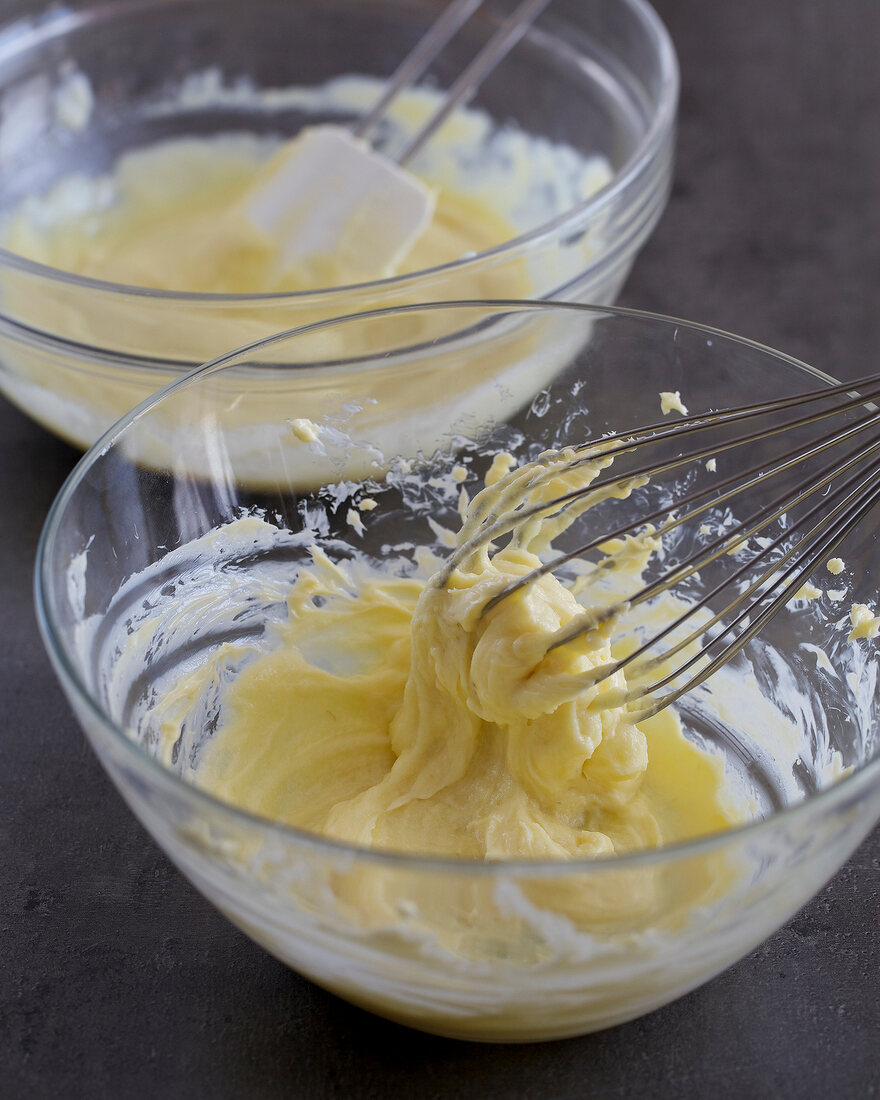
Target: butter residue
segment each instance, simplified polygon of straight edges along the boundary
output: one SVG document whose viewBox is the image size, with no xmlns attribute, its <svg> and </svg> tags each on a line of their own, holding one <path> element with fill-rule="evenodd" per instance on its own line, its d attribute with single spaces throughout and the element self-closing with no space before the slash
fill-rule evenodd
<svg viewBox="0 0 880 1100">
<path fill-rule="evenodd" d="M 823 590 L 808 581 L 799 588 L 792 598 L 794 600 L 810 601 L 819 598 L 823 595 Z"/>
<path fill-rule="evenodd" d="M 485 478 L 485 485 L 488 487 L 495 485 L 503 479 L 509 472 L 516 462 L 513 456 L 506 452 L 501 452 L 496 454 Z"/>
<path fill-rule="evenodd" d="M 95 102 L 94 94 L 90 80 L 84 73 L 76 69 L 70 69 L 64 75 L 54 94 L 54 105 L 56 118 L 68 129 L 76 133 L 84 131 L 90 122 Z"/>
<path fill-rule="evenodd" d="M 661 391 L 659 395 L 661 403 L 661 410 L 664 416 L 669 414 L 672 411 L 676 411 L 687 416 L 688 410 L 681 400 L 681 396 L 679 391 Z"/>
<path fill-rule="evenodd" d="M 856 603 L 851 606 L 850 617 L 852 628 L 847 639 L 851 641 L 858 639 L 872 639 L 880 635 L 880 616 L 875 615 L 873 609 L 867 604 Z"/>
<path fill-rule="evenodd" d="M 356 508 L 353 507 L 346 510 L 346 521 L 358 534 L 363 535 L 366 529 L 360 514 Z"/>
<path fill-rule="evenodd" d="M 845 569 L 845 564 L 843 560 L 837 556 L 828 560 L 826 564 L 827 571 L 834 575 L 840 575 Z"/>
<path fill-rule="evenodd" d="M 320 426 L 308 418 L 294 418 L 290 423 L 295 436 L 302 442 L 313 443 L 318 443 L 321 429 Z"/>
</svg>

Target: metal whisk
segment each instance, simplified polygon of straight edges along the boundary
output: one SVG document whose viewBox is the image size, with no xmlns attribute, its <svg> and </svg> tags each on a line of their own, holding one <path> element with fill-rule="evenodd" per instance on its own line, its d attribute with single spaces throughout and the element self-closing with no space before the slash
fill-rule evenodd
<svg viewBox="0 0 880 1100">
<path fill-rule="evenodd" d="M 513 12 L 507 17 L 445 93 L 442 103 L 399 153 L 392 158 L 400 165 L 406 165 L 443 123 L 460 103 L 469 99 L 485 79 L 514 47 L 551 0 L 521 0 Z M 484 0 L 452 0 L 391 77 L 381 97 L 368 114 L 359 121 L 352 133 L 364 139 L 386 114 L 389 107 L 399 94 L 426 73 L 430 65 L 482 4 Z"/>
<path fill-rule="evenodd" d="M 680 594 L 686 582 L 718 561 L 722 578 L 696 600 L 674 604 L 675 611 L 655 634 L 640 640 L 633 651 L 583 675 L 583 687 L 599 684 L 625 669 L 628 690 L 615 693 L 615 703 L 629 703 L 641 718 L 657 712 L 702 683 L 741 650 L 798 591 L 816 565 L 852 531 L 880 497 L 880 409 L 871 403 L 880 397 L 880 374 L 768 402 L 653 424 L 572 449 L 568 469 L 601 458 L 629 457 L 635 465 L 624 473 L 603 475 L 588 485 L 543 502 L 534 495 L 559 473 L 559 467 L 538 471 L 526 486 L 500 496 L 494 511 L 476 515 L 477 531 L 451 558 L 441 582 L 485 547 L 509 535 L 515 542 L 527 521 L 559 515 L 572 508 L 582 511 L 601 494 L 645 482 L 703 460 L 780 437 L 778 453 L 711 484 L 688 490 L 670 503 L 605 527 L 586 543 L 558 555 L 506 587 L 484 606 L 483 615 L 525 586 L 600 548 L 610 540 L 652 530 L 655 540 L 693 526 L 723 505 L 746 504 L 756 491 L 801 474 L 807 464 L 821 456 L 832 459 L 705 542 L 676 562 L 623 599 L 616 599 L 560 631 L 546 651 L 569 644 L 589 630 L 606 626 L 612 633 L 627 616 L 664 593 Z M 817 436 L 812 430 L 825 420 L 845 416 L 844 422 Z M 801 433 L 810 438 L 791 447 L 791 435 Z M 731 552 L 737 556 L 728 571 L 723 561 Z M 611 559 L 595 563 L 597 572 Z"/>
</svg>

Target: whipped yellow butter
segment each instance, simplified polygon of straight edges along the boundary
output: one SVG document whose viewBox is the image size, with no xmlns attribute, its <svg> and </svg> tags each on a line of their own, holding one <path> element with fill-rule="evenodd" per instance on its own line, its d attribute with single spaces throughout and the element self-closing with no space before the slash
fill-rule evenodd
<svg viewBox="0 0 880 1100">
<path fill-rule="evenodd" d="M 735 820 L 724 796 L 721 763 L 687 741 L 671 712 L 634 726 L 621 711 L 591 709 L 589 693 L 570 699 L 577 673 L 609 656 L 605 647 L 578 646 L 542 670 L 535 658 L 551 629 L 577 613 L 573 598 L 543 581 L 531 595 L 515 597 L 480 630 L 475 617 L 487 591 L 531 564 L 525 554 L 514 560 L 496 559 L 486 576 L 455 577 L 450 594 L 418 580 L 376 578 L 359 585 L 355 595 L 344 572 L 323 560 L 300 576 L 290 596 L 290 620 L 278 634 L 282 647 L 248 665 L 225 691 L 224 722 L 199 764 L 197 782 L 226 801 L 266 817 L 356 843 L 396 850 L 495 859 L 608 855 L 668 843 L 726 827 Z M 319 650 L 332 638 L 333 654 L 315 657 L 316 639 Z M 170 746 L 181 735 L 178 727 L 168 731 Z"/>
<path fill-rule="evenodd" d="M 666 844 L 727 827 L 736 820 L 720 761 L 688 742 L 672 712 L 637 725 L 609 691 L 626 687 L 622 671 L 599 686 L 583 687 L 586 674 L 613 660 L 607 631 L 588 628 L 579 640 L 551 649 L 553 640 L 588 614 L 571 590 L 550 573 L 486 609 L 493 597 L 541 563 L 540 553 L 571 521 L 572 515 L 531 521 L 512 544 L 497 552 L 482 544 L 445 578 L 442 568 L 431 580 L 350 573 L 314 548 L 314 566 L 301 571 L 287 597 L 289 615 L 278 628 L 276 647 L 244 668 L 223 691 L 222 716 L 214 740 L 201 754 L 194 780 L 223 799 L 263 816 L 358 844 L 386 849 L 487 859 L 603 856 Z M 464 547 L 477 534 L 481 517 L 512 498 L 546 500 L 590 483 L 605 463 L 597 461 L 572 467 L 566 452 L 508 472 L 511 456 L 498 456 L 487 477 L 488 487 L 469 504 L 457 544 Z M 167 702 L 174 717 L 204 692 L 210 666 L 180 682 Z M 654 547 L 649 537 L 616 547 L 624 568 L 640 570 Z M 175 717 L 163 724 L 165 759 L 180 751 L 181 727 Z"/>
</svg>

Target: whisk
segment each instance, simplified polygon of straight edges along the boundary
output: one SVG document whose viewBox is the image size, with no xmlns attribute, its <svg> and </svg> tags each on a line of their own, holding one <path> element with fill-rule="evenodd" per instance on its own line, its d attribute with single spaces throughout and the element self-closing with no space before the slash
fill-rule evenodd
<svg viewBox="0 0 880 1100">
<path fill-rule="evenodd" d="M 405 147 L 392 158 L 401 166 L 407 164 L 437 130 L 460 103 L 468 99 L 518 42 L 534 21 L 549 4 L 551 0 L 522 0 L 445 92 L 442 102 L 436 110 L 409 140 Z M 385 116 L 391 104 L 399 94 L 426 73 L 430 65 L 482 4 L 485 0 L 452 0 L 390 78 L 382 95 L 368 114 L 360 120 L 353 131 L 354 137 L 365 138 Z"/>
<path fill-rule="evenodd" d="M 747 505 L 751 494 L 801 471 L 812 459 L 832 457 L 793 487 L 786 488 L 664 570 L 623 599 L 617 598 L 561 629 L 547 647 L 547 652 L 574 641 L 593 628 L 607 627 L 613 636 L 628 615 L 665 593 L 682 596 L 686 582 L 716 562 L 724 566 L 721 580 L 695 600 L 674 601 L 660 630 L 639 640 L 634 650 L 583 675 L 583 687 L 596 686 L 623 669 L 628 688 L 614 691 L 614 704 L 627 703 L 641 719 L 657 712 L 703 683 L 731 659 L 797 594 L 815 566 L 841 543 L 880 498 L 880 412 L 872 402 L 880 396 L 880 374 L 767 402 L 685 417 L 671 425 L 661 422 L 548 455 L 551 459 L 569 456 L 568 469 L 602 458 L 629 457 L 635 465 L 622 474 L 611 473 L 553 499 L 536 502 L 534 496 L 561 468 L 538 469 L 526 488 L 501 493 L 490 512 L 486 503 L 475 517 L 477 531 L 451 556 L 440 582 L 482 550 L 508 535 L 515 542 L 529 519 L 551 517 L 572 508 L 582 511 L 602 493 L 641 484 L 686 466 L 781 437 L 779 452 L 709 485 L 688 490 L 673 502 L 608 525 L 583 545 L 559 554 L 505 587 L 484 605 L 483 615 L 528 584 L 600 549 L 611 540 L 647 531 L 656 540 L 697 523 L 722 506 Z M 811 431 L 827 419 L 856 413 L 823 434 Z M 792 446 L 791 436 L 801 429 L 811 437 Z M 597 561 L 592 567 L 600 572 L 614 557 Z"/>
<path fill-rule="evenodd" d="M 350 130 L 328 124 L 311 127 L 282 147 L 260 179 L 250 188 L 243 202 L 244 217 L 278 246 L 283 269 L 318 263 L 326 256 L 345 255 L 346 278 L 355 281 L 380 277 L 403 261 L 432 219 L 436 196 L 422 180 L 402 170 L 460 103 L 468 99 L 526 32 L 550 0 L 522 0 L 444 94 L 439 107 L 393 157 L 374 149 L 367 140 L 398 95 L 426 73 L 430 65 L 484 0 L 453 0 L 396 70 L 374 108 Z"/>
</svg>

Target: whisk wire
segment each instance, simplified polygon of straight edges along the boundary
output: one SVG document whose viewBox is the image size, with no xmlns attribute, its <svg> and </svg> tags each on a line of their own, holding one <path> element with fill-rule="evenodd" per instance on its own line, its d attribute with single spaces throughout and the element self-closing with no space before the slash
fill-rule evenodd
<svg viewBox="0 0 880 1100">
<path fill-rule="evenodd" d="M 880 499 L 880 484 L 874 483 L 848 511 L 845 521 L 839 524 L 829 536 L 811 551 L 806 561 L 794 563 L 789 571 L 795 575 L 785 588 L 753 621 L 751 625 L 696 675 L 672 692 L 655 701 L 652 706 L 639 713 L 639 719 L 655 714 L 704 682 L 746 646 L 791 598 L 791 593 L 799 587 L 804 577 L 818 562 L 821 558 L 835 549 L 840 543 L 861 521 L 866 511 L 874 506 Z M 648 689 L 636 694 L 641 697 L 648 697 L 658 688 L 656 683 Z"/>
<path fill-rule="evenodd" d="M 837 497 L 858 482 L 858 487 L 828 513 L 796 544 L 790 547 L 725 607 L 667 650 L 649 659 L 645 656 L 667 637 L 708 606 L 714 598 L 751 571 L 761 559 L 767 559 L 787 541 L 791 534 L 821 513 L 823 505 L 817 505 L 706 594 L 627 656 L 597 668 L 582 678 L 583 686 L 590 686 L 600 683 L 618 671 L 625 670 L 642 659 L 643 674 L 664 663 L 702 638 L 716 625 L 722 622 L 725 628 L 676 669 L 646 689 L 632 689 L 627 695 L 632 698 L 650 694 L 676 679 L 703 658 L 785 582 L 783 603 L 791 599 L 791 589 L 802 582 L 805 571 L 840 541 L 839 528 L 845 524 L 853 511 L 863 507 L 867 491 L 880 495 L 880 486 L 873 481 L 880 468 L 880 457 L 867 470 L 855 475 L 835 491 Z M 642 593 L 630 601 L 619 603 L 593 619 L 592 625 L 602 625 L 635 606 Z M 803 544 L 816 537 L 829 524 L 832 528 L 829 538 L 806 551 L 802 550 Z M 763 588 L 755 603 L 749 604 L 732 620 L 725 621 L 730 613 Z M 549 648 L 574 640 L 589 628 L 580 628 Z M 871 449 L 880 452 L 880 440 Z M 832 524 L 842 513 L 844 518 L 836 525 Z M 788 569 L 782 570 L 787 561 L 791 563 Z M 696 684 L 689 681 L 688 690 Z M 803 553 L 803 559 L 797 558 L 798 553 Z"/>
<path fill-rule="evenodd" d="M 691 634 L 662 655 L 664 660 L 685 648 L 704 634 L 713 626 L 725 620 L 728 614 L 771 581 L 758 600 L 766 599 L 791 573 L 789 569 L 780 574 L 780 569 L 787 561 L 799 569 L 798 580 L 803 578 L 802 562 L 813 554 L 813 547 L 804 552 L 801 545 L 818 536 L 824 527 L 832 525 L 834 520 L 842 513 L 848 514 L 848 507 L 853 500 L 862 500 L 857 494 L 865 486 L 862 480 L 856 494 L 852 494 L 826 515 L 796 544 L 785 551 L 758 577 L 721 611 Z M 822 510 L 820 504 L 804 516 L 799 523 L 780 535 L 709 593 L 705 598 L 706 603 L 750 571 L 758 562 L 769 557 L 785 543 L 793 530 L 811 519 Z M 750 614 L 755 605 L 750 605 L 733 620 L 725 623 L 725 631 L 714 639 L 712 645 L 737 626 L 742 619 Z M 675 623 L 680 626 L 693 612 L 685 612 Z M 849 486 L 860 479 L 856 477 L 849 480 Z M 871 473 L 876 472 L 879 465 L 875 463 Z M 658 641 L 661 635 L 657 635 L 653 641 Z M 801 552 L 804 558 L 796 557 Z"/>
<path fill-rule="evenodd" d="M 468 100 L 482 83 L 516 45 L 551 0 L 520 0 L 519 5 L 501 24 L 446 92 L 440 105 L 394 158 L 401 167 L 408 163 L 441 126 L 460 103 Z M 425 34 L 393 73 L 380 97 L 368 113 L 353 126 L 352 132 L 355 137 L 363 138 L 382 121 L 394 101 L 406 87 L 411 86 L 425 74 L 433 62 L 482 4 L 485 0 L 451 0 Z"/>
<path fill-rule="evenodd" d="M 779 568 L 800 549 L 800 543 L 776 559 L 761 575 L 738 594 L 737 598 L 686 637 L 664 652 L 662 657 L 664 661 L 691 645 L 713 627 L 724 620 L 737 607 L 762 588 L 768 581 L 779 576 Z M 790 534 L 819 511 L 822 506 L 817 506 L 790 529 L 781 534 L 747 562 L 739 566 L 730 577 L 724 580 L 702 598 L 701 606 L 709 605 L 713 598 L 751 571 L 761 559 L 767 559 L 786 542 Z M 686 622 L 696 611 L 691 607 L 638 650 L 621 662 L 621 668 L 645 652 Z M 726 624 L 726 630 L 714 639 L 710 645 L 716 642 L 737 625 L 753 608 L 749 607 L 736 619 Z M 815 526 L 800 542 L 807 541 L 819 532 L 832 516 Z M 776 588 L 775 583 L 759 599 L 763 599 Z M 873 471 L 877 471 L 879 464 L 875 464 Z M 801 569 L 800 580 L 804 576 Z M 659 663 L 660 657 L 654 662 Z"/>
<path fill-rule="evenodd" d="M 844 458 L 826 467 L 816 475 L 810 485 L 793 498 L 784 492 L 733 528 L 724 531 L 708 544 L 670 571 L 665 578 L 661 578 L 644 588 L 630 603 L 634 606 L 682 582 L 716 560 L 757 535 L 769 525 L 830 484 L 833 480 L 849 470 L 880 448 L 880 441 L 851 450 Z M 743 485 L 742 490 L 750 488 L 760 480 L 767 480 L 790 468 L 798 462 L 787 462 L 762 478 L 753 479 Z M 780 536 L 777 541 L 782 541 L 823 506 L 819 505 Z M 821 453 L 826 447 L 811 448 L 810 456 Z M 691 513 L 691 517 L 704 514 L 706 508 L 700 508 Z M 672 530 L 689 516 L 668 525 L 668 530 Z M 772 547 L 766 547 L 761 554 L 767 554 Z M 725 501 L 737 493 L 725 495 Z M 875 419 L 880 421 L 880 413 Z"/>
<path fill-rule="evenodd" d="M 521 0 L 520 4 L 498 29 L 446 92 L 442 105 L 411 140 L 396 159 L 399 165 L 406 165 L 442 125 L 457 106 L 471 97 L 482 82 L 520 40 L 533 22 L 551 0 Z"/>
<path fill-rule="evenodd" d="M 723 425 L 733 424 L 848 394 L 852 400 L 842 405 L 836 405 L 822 414 L 809 414 L 807 422 L 822 416 L 830 416 L 863 405 L 870 405 L 875 398 L 880 399 L 880 373 L 875 372 L 860 379 L 765 402 L 760 402 L 731 409 L 682 416 L 671 424 L 664 420 L 642 426 L 620 438 L 620 446 L 605 453 L 616 454 L 642 442 L 653 442 Z M 576 447 L 575 451 L 595 449 L 595 442 L 588 441 Z M 779 430 L 786 430 L 800 422 L 785 422 Z M 854 392 L 865 387 L 876 387 L 863 393 Z"/>
<path fill-rule="evenodd" d="M 484 0 L 452 0 L 413 49 L 404 59 L 390 78 L 382 94 L 369 113 L 362 118 L 353 129 L 354 136 L 363 138 L 380 122 L 393 102 L 404 89 L 419 80 L 446 46 L 482 4 Z"/>
<path fill-rule="evenodd" d="M 484 613 L 526 585 L 636 530 L 659 539 L 735 498 L 835 448 L 835 458 L 810 476 L 803 488 L 785 489 L 731 528 L 723 530 L 626 599 L 619 599 L 604 609 L 588 611 L 550 642 L 547 652 L 571 642 L 594 628 L 613 624 L 635 608 L 679 586 L 739 547 L 749 552 L 728 575 L 626 655 L 578 676 L 578 683 L 585 687 L 597 685 L 626 669 L 628 688 L 608 687 L 605 692 L 632 706 L 641 700 L 640 718 L 655 713 L 701 684 L 739 652 L 793 596 L 822 557 L 834 550 L 880 499 L 880 437 L 864 442 L 863 433 L 880 425 L 880 374 L 857 381 L 742 408 L 687 417 L 671 425 L 652 425 L 600 447 L 592 441 L 575 448 L 567 469 L 597 459 L 607 465 L 614 456 L 705 431 L 832 400 L 832 404 L 729 438 L 700 444 L 686 453 L 640 465 L 616 477 L 601 478 L 546 501 L 529 501 L 527 497 L 559 474 L 560 462 L 549 463 L 544 471 L 523 480 L 512 479 L 497 501 L 483 504 L 476 533 L 457 551 L 449 571 L 482 547 L 511 532 L 513 538 L 533 517 L 557 515 L 617 488 L 618 494 L 686 464 L 816 424 L 826 419 L 865 407 L 867 415 L 826 432 L 806 445 L 797 445 L 707 487 L 698 487 L 679 500 L 673 513 L 665 506 L 624 522 L 570 551 L 556 556 L 512 582 L 485 605 Z M 726 605 L 678 638 L 679 632 L 722 597 Z M 757 552 L 748 543 L 776 521 L 785 526 L 775 537 L 760 539 Z M 786 524 L 786 516 L 821 492 L 822 498 Z M 837 449 L 858 436 L 859 444 L 840 455 Z M 597 572 L 614 563 L 612 558 L 591 565 Z M 649 685 L 644 682 L 656 669 L 663 673 Z M 652 525 L 665 517 L 665 522 L 655 531 Z"/>
<path fill-rule="evenodd" d="M 793 448 L 772 460 L 776 464 L 768 471 L 764 461 L 719 482 L 692 491 L 679 502 L 678 507 L 687 507 L 708 497 L 705 503 L 669 521 L 654 533 L 659 538 L 701 516 L 745 491 L 782 473 L 880 422 L 880 411 L 862 419 L 854 425 L 827 433 L 807 449 Z M 533 581 L 595 550 L 612 539 L 623 537 L 635 527 L 631 520 L 612 530 L 551 560 L 509 586 L 485 605 L 484 614 L 499 602 Z M 634 475 L 628 472 L 624 477 L 573 490 L 550 501 L 518 513 L 507 529 L 511 530 L 524 519 L 555 508 L 559 510 L 594 491 L 632 479 Z M 715 544 L 722 548 L 710 561 L 729 550 L 735 534 L 763 513 L 757 513 L 733 529 L 720 536 Z M 659 508 L 640 519 L 638 526 L 644 527 L 669 514 L 669 508 Z M 824 486 L 830 478 L 823 476 L 832 470 L 840 473 L 841 467 L 837 463 L 821 472 L 823 480 L 811 489 L 810 494 Z M 499 537 L 507 531 L 493 528 L 479 542 Z M 753 435 L 740 440 L 737 445 L 753 442 L 766 436 Z M 677 460 L 676 464 L 694 461 L 696 455 L 692 453 Z M 663 465 L 651 468 L 659 473 L 668 472 L 669 467 Z M 782 515 L 786 509 L 782 509 L 760 526 Z M 762 510 L 767 511 L 776 505 L 782 497 Z M 698 452 L 695 460 L 705 457 L 706 452 Z"/>
<path fill-rule="evenodd" d="M 877 385 L 877 391 L 855 396 L 843 404 L 723 443 L 704 446 L 663 463 L 647 464 L 623 475 L 595 482 L 586 487 L 574 489 L 552 500 L 518 507 L 510 512 L 488 516 L 488 525 L 460 547 L 449 561 L 446 577 L 476 549 L 506 534 L 535 516 L 560 510 L 567 503 L 582 499 L 585 493 L 592 493 L 644 477 L 655 477 L 690 463 L 805 426 L 870 403 L 873 397 L 880 397 L 880 376 L 874 375 L 867 379 Z M 726 424 L 733 423 L 819 400 L 828 396 L 825 391 L 812 391 L 808 394 L 754 406 L 685 418 L 672 425 L 653 425 L 618 440 L 598 451 L 596 443 L 586 443 L 575 450 L 588 452 L 571 461 L 572 467 L 597 459 L 609 459 L 644 446 Z M 554 476 L 555 470 L 551 468 L 525 485 L 526 491 L 532 491 Z M 873 415 L 845 432 L 850 434 L 875 421 Z M 851 392 L 854 382 L 833 388 L 834 392 Z M 587 549 L 594 549 L 613 535 L 605 534 Z M 830 445 L 838 439 L 836 432 L 827 437 Z M 573 556 L 587 552 L 582 547 Z M 705 491 L 719 488 L 718 483 Z M 497 598 L 484 609 L 489 610 Z M 630 523 L 624 530 L 632 529 Z"/>
</svg>

